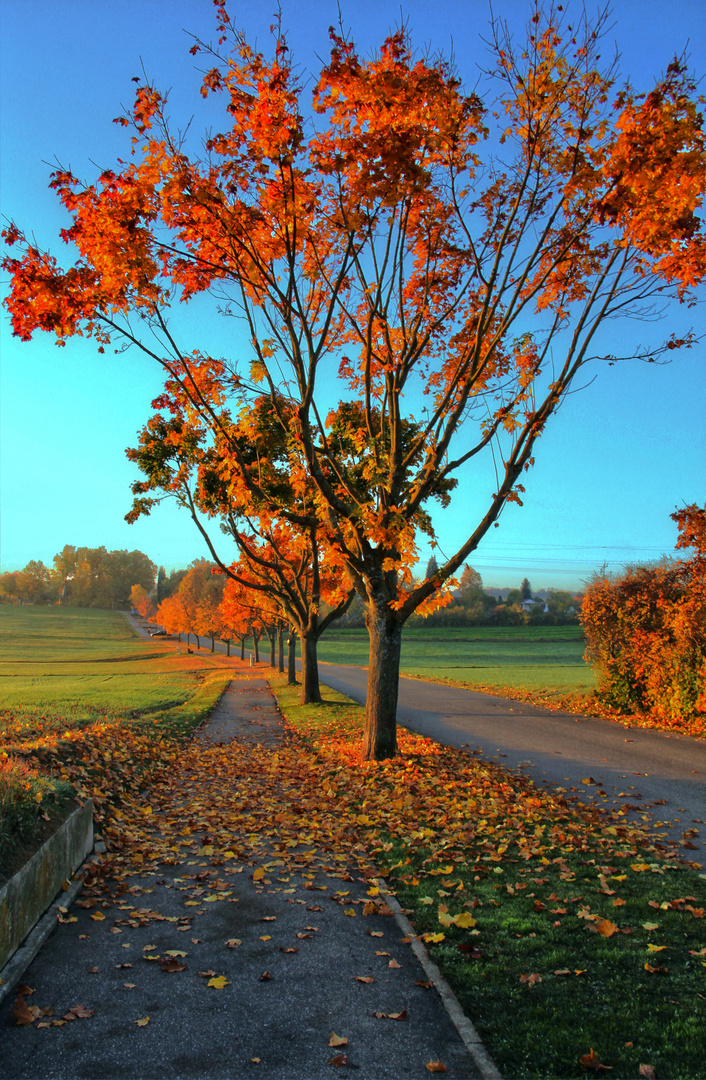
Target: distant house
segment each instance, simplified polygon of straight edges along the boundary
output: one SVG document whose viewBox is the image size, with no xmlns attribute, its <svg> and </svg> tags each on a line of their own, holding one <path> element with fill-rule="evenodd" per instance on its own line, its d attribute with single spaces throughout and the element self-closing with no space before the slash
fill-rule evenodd
<svg viewBox="0 0 706 1080">
<path fill-rule="evenodd" d="M 547 613 L 549 609 L 546 603 L 538 597 L 521 601 L 519 605 L 522 610 L 529 613 L 540 611 L 544 613 Z"/>
</svg>

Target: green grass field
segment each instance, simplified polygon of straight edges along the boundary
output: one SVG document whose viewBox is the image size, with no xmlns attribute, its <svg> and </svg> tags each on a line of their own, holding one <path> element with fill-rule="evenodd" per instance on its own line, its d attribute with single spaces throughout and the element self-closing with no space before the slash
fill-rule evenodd
<svg viewBox="0 0 706 1080">
<path fill-rule="evenodd" d="M 117 611 L 0 605 L 0 880 L 19 867 L 74 794 L 93 797 L 99 815 L 124 792 L 147 775 L 210 710 L 233 673 L 232 663 L 221 656 L 182 654 L 174 642 L 140 640 Z"/>
<path fill-rule="evenodd" d="M 166 662 L 164 648 L 156 652 L 151 643 L 137 639 L 119 613 L 87 609 L 65 609 L 56 607 L 1 606 L 0 613 L 0 700 L 5 708 L 30 706 L 38 709 L 75 707 L 125 712 L 166 709 L 183 703 L 194 691 L 193 676 Z"/>
<path fill-rule="evenodd" d="M 451 681 L 479 687 L 513 688 L 544 692 L 553 695 L 572 693 L 588 694 L 596 687 L 593 671 L 583 660 L 585 646 L 581 626 L 552 626 L 441 628 L 407 628 L 403 635 L 401 673 L 412 676 Z M 368 635 L 365 629 L 343 630 L 334 628 L 325 635 L 319 646 L 319 659 L 326 662 L 366 666 L 368 659 Z"/>
</svg>

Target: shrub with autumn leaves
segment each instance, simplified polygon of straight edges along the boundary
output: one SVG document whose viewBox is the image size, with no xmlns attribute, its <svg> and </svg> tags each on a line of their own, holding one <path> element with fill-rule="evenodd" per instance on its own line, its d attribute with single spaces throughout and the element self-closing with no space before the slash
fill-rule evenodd
<svg viewBox="0 0 706 1080">
<path fill-rule="evenodd" d="M 0 881 L 11 868 L 17 852 L 27 843 L 31 843 L 41 826 L 41 813 L 48 820 L 51 813 L 62 807 L 73 796 L 73 790 L 68 782 L 42 775 L 33 765 L 16 755 L 0 750 Z"/>
<path fill-rule="evenodd" d="M 620 577 L 600 572 L 590 584 L 584 599 L 581 617 L 587 640 L 587 659 L 595 665 L 599 675 L 599 697 L 603 703 L 621 712 L 637 712 L 650 714 L 663 723 L 672 724 L 691 718 L 699 731 L 704 731 L 706 716 L 706 510 L 692 505 L 672 515 L 679 525 L 677 548 L 693 548 L 695 553 L 688 560 L 667 560 L 654 565 L 628 567 Z"/>
</svg>

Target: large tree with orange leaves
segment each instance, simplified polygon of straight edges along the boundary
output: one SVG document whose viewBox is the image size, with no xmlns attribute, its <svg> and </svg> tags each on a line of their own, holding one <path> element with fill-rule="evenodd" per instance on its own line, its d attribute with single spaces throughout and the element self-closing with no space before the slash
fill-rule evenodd
<svg viewBox="0 0 706 1080">
<path fill-rule="evenodd" d="M 317 521 L 337 562 L 366 603 L 370 643 L 365 754 L 376 759 L 395 753 L 397 686 L 402 626 L 413 611 L 424 611 L 491 528 L 508 501 L 521 501 L 523 479 L 545 426 L 590 361 L 616 359 L 604 329 L 607 320 L 644 314 L 669 297 L 687 303 L 704 273 L 706 246 L 700 218 L 706 159 L 694 84 L 679 60 L 647 95 L 617 89 L 599 63 L 598 44 L 606 16 L 568 26 L 560 9 L 531 8 L 526 41 L 516 49 L 501 23 L 493 24 L 495 106 L 465 93 L 443 57 L 415 58 L 404 30 L 392 35 L 370 61 L 361 59 L 352 43 L 332 31 L 331 58 L 314 80 L 310 110 L 278 27 L 270 60 L 250 47 L 217 0 L 220 36 L 217 46 L 194 45 L 214 59 L 202 87 L 224 103 L 225 121 L 196 155 L 169 130 L 163 97 L 151 84 L 138 86 L 134 109 L 117 121 L 133 129 L 133 159 L 84 186 L 62 169 L 51 180 L 73 221 L 63 236 L 79 253 L 66 271 L 12 225 L 4 234 L 22 253 L 4 261 L 13 278 L 9 305 L 16 334 L 27 340 L 37 328 L 51 331 L 59 342 L 77 332 L 93 335 L 100 346 L 135 344 L 164 366 L 183 399 L 184 437 L 202 431 L 231 490 L 272 521 L 290 521 L 297 510 L 260 479 L 265 451 L 256 462 L 242 452 L 247 412 L 255 399 L 266 398 L 285 445 L 293 487 L 314 487 Z M 487 503 L 463 542 L 430 579 L 412 586 L 410 573 L 418 531 L 434 536 L 430 504 L 447 505 L 460 473 L 490 457 L 493 465 L 477 481 Z M 177 340 L 169 321 L 170 305 L 207 293 L 220 313 L 245 319 L 252 362 L 212 358 Z M 650 360 L 692 341 L 687 330 L 627 351 Z"/>
</svg>

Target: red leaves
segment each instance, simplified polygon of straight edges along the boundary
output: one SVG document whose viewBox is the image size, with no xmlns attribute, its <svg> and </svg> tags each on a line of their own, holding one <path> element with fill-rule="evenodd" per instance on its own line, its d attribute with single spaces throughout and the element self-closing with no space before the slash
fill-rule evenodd
<svg viewBox="0 0 706 1080">
<path fill-rule="evenodd" d="M 17 1026 L 27 1026 L 32 1024 L 41 1014 L 41 1010 L 36 1006 L 28 1007 L 22 995 L 18 995 L 12 1010 Z"/>
<path fill-rule="evenodd" d="M 16 1026 L 29 1026 L 39 1020 L 38 1026 L 44 1027 L 53 1026 L 61 1026 L 67 1022 L 89 1018 L 95 1014 L 95 1010 L 87 1007 L 81 1003 L 70 1008 L 66 1014 L 59 1020 L 49 1020 L 54 1014 L 54 1010 L 50 1007 L 41 1008 L 33 1005 L 28 1006 L 21 992 L 17 998 L 12 1011 L 15 1018 Z M 34 993 L 24 984 L 17 988 L 26 993 Z"/>
<path fill-rule="evenodd" d="M 580 1065 L 585 1069 L 590 1069 L 596 1072 L 610 1071 L 613 1066 L 608 1066 L 602 1063 L 599 1057 L 594 1052 L 593 1048 L 591 1048 L 589 1053 L 582 1056 L 579 1060 Z"/>
<path fill-rule="evenodd" d="M 63 1019 L 70 1021 L 71 1020 L 89 1018 L 95 1014 L 95 1010 L 86 1007 L 86 1006 L 80 1004 L 73 1007 L 64 1015 Z"/>
<path fill-rule="evenodd" d="M 170 973 L 181 972 L 187 969 L 187 965 L 179 961 L 177 957 L 164 957 L 159 960 L 158 964 L 162 971 L 166 973 Z"/>
</svg>

